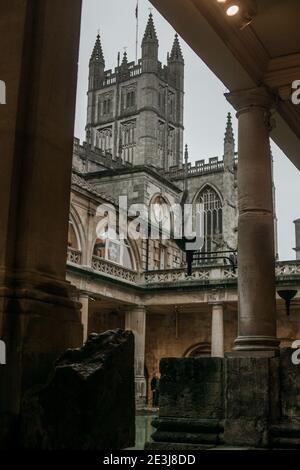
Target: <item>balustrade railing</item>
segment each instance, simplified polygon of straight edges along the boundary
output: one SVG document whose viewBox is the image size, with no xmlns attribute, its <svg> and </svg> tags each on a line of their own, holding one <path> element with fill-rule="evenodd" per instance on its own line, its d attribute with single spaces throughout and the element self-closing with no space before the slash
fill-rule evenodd
<svg viewBox="0 0 300 470">
<path fill-rule="evenodd" d="M 220 282 L 236 281 L 238 276 L 238 271 L 233 271 L 229 265 L 197 266 L 193 268 L 192 276 L 188 277 L 186 268 L 171 269 L 150 271 L 141 273 L 124 267 L 99 257 L 93 256 L 92 261 L 92 270 L 96 273 L 104 275 L 110 278 L 114 278 L 127 283 L 143 286 L 162 284 L 185 284 L 193 282 L 209 283 Z M 300 261 L 289 261 L 287 262 L 278 262 L 276 265 L 276 276 L 278 280 L 300 279 Z M 79 265 L 81 264 L 81 252 L 70 248 L 68 250 L 68 263 Z"/>
<path fill-rule="evenodd" d="M 219 281 L 231 279 L 237 279 L 237 273 L 232 271 L 229 266 L 223 266 L 199 266 L 193 268 L 193 272 L 191 276 L 187 276 L 187 272 L 186 268 L 164 270 L 162 271 L 149 271 L 142 274 L 141 278 L 146 285 L 152 284 L 163 283 L 172 283 L 181 282 L 179 283 L 188 282 L 196 282 L 203 281 L 208 283 L 214 281 Z"/>
<path fill-rule="evenodd" d="M 92 269 L 96 272 L 106 275 L 113 278 L 117 278 L 124 281 L 132 283 L 138 283 L 138 274 L 137 272 L 116 264 L 99 257 L 93 256 L 92 261 Z"/>
<path fill-rule="evenodd" d="M 276 277 L 287 277 L 300 276 L 300 261 L 288 261 L 286 262 L 278 262 L 276 265 Z"/>
<path fill-rule="evenodd" d="M 81 251 L 72 248 L 68 248 L 67 257 L 67 262 L 71 263 L 72 264 L 81 265 L 82 257 Z"/>
</svg>

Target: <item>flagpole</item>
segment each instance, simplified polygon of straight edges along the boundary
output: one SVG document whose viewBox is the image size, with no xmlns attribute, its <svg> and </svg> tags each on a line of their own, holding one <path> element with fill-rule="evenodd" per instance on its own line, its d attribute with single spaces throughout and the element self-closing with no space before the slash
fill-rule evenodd
<svg viewBox="0 0 300 470">
<path fill-rule="evenodd" d="M 137 0 L 136 11 L 136 64 L 138 61 L 138 49 L 139 31 L 139 0 Z"/>
</svg>

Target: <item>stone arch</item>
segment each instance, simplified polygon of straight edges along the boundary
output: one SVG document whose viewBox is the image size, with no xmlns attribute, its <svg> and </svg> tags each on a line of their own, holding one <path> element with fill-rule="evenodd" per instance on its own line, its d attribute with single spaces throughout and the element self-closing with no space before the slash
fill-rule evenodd
<svg viewBox="0 0 300 470">
<path fill-rule="evenodd" d="M 197 202 L 201 194 L 206 188 L 210 188 L 212 190 L 217 194 L 221 201 L 223 206 L 224 200 L 223 196 L 222 194 L 218 187 L 214 184 L 209 182 L 205 182 L 195 194 L 192 202 L 193 204 Z"/>
<path fill-rule="evenodd" d="M 97 256 L 108 261 L 116 262 L 116 264 L 120 264 L 120 266 L 131 269 L 135 271 L 139 271 L 141 264 L 141 260 L 139 250 L 136 241 L 129 239 L 124 240 L 124 244 L 126 245 L 132 266 L 130 267 L 117 262 L 112 260 L 107 257 L 107 250 L 106 246 L 107 240 L 102 240 L 103 245 L 101 250 L 101 244 L 100 239 L 96 236 L 93 241 L 92 248 L 92 256 Z M 119 244 L 120 247 L 122 247 L 122 241 L 117 239 L 116 240 L 116 246 Z M 99 244 L 98 255 L 96 252 L 97 242 Z M 122 249 L 124 250 L 124 246 Z"/>
<path fill-rule="evenodd" d="M 170 223 L 170 238 L 174 231 L 174 215 L 172 211 L 170 210 L 171 206 L 171 202 L 168 200 L 167 196 L 163 195 L 161 192 L 157 192 L 152 195 L 149 205 L 149 210 L 151 211 L 151 206 L 155 204 L 159 205 L 159 204 L 163 205 L 163 204 L 168 208 L 168 212 Z M 148 216 L 152 216 L 151 212 L 150 211 Z"/>
<path fill-rule="evenodd" d="M 77 211 L 73 205 L 71 203 L 70 209 L 69 224 L 71 223 L 76 237 L 78 248 L 78 250 L 82 253 L 84 253 L 86 244 L 86 240 L 84 228 L 80 217 Z"/>
<path fill-rule="evenodd" d="M 223 199 L 221 194 L 215 186 L 209 183 L 203 185 L 198 192 L 196 197 L 194 200 L 194 205 L 198 202 L 203 203 L 204 215 L 203 220 L 204 226 L 203 230 L 204 242 L 201 252 L 206 253 L 216 252 L 222 250 L 224 245 L 223 236 L 223 228 L 224 224 L 223 217 Z M 209 254 L 207 260 L 211 258 Z"/>
<path fill-rule="evenodd" d="M 187 349 L 183 356 L 184 357 L 186 358 L 191 357 L 210 357 L 211 355 L 211 344 L 208 342 L 201 342 L 196 344 L 195 344 Z"/>
</svg>

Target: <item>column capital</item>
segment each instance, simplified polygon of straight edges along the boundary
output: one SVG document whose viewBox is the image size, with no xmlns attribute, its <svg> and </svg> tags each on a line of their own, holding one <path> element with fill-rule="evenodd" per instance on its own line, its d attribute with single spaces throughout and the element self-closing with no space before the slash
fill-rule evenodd
<svg viewBox="0 0 300 470">
<path fill-rule="evenodd" d="M 208 297 L 207 301 L 209 305 L 223 305 L 224 301 L 224 292 L 218 289 L 213 289 L 208 295 Z"/>
<path fill-rule="evenodd" d="M 90 296 L 89 292 L 85 291 L 79 291 L 79 297 L 82 298 L 89 298 Z"/>
<path fill-rule="evenodd" d="M 274 98 L 270 92 L 264 86 L 260 86 L 254 88 L 242 90 L 235 91 L 230 93 L 226 93 L 225 96 L 228 101 L 237 111 L 238 116 L 241 113 L 251 109 L 252 108 L 262 108 L 268 111 L 273 107 L 275 103 Z"/>
<path fill-rule="evenodd" d="M 208 302 L 208 306 L 209 305 L 213 307 L 223 307 L 224 309 L 224 305 L 225 305 L 223 301 L 219 300 L 221 301 L 218 300 L 214 301 L 212 300 Z"/>
<path fill-rule="evenodd" d="M 137 305 L 127 306 L 125 307 L 124 310 L 127 314 L 128 313 L 135 311 L 142 311 L 146 312 L 146 306 L 141 304 L 135 304 Z"/>
</svg>

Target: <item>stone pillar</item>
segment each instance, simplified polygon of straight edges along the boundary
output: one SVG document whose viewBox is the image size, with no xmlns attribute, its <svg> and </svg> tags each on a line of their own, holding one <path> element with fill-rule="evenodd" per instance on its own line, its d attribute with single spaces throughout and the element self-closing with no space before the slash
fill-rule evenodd
<svg viewBox="0 0 300 470">
<path fill-rule="evenodd" d="M 299 260 L 300 260 L 300 219 L 298 219 L 294 221 L 295 227 L 295 240 L 296 244 L 295 245 L 296 259 Z"/>
<path fill-rule="evenodd" d="M 277 349 L 279 343 L 276 337 L 275 271 L 274 230 L 272 187 L 272 165 L 269 139 L 271 98 L 264 88 L 256 88 L 249 90 L 231 93 L 227 95 L 229 101 L 238 111 L 237 115 L 239 123 L 238 177 L 239 226 L 238 231 L 238 271 L 239 309 L 239 330 L 235 345 L 235 349 L 239 351 L 272 351 Z"/>
<path fill-rule="evenodd" d="M 144 370 L 145 366 L 145 344 L 146 322 L 146 310 L 144 306 L 135 306 L 130 310 L 126 312 L 125 325 L 125 330 L 130 330 L 134 333 L 135 339 L 135 373 L 136 395 L 136 401 L 139 406 L 145 405 L 146 395 L 146 383 Z"/>
<path fill-rule="evenodd" d="M 224 320 L 223 303 L 216 303 L 212 305 L 212 320 L 211 343 L 211 357 L 224 357 Z"/>
<path fill-rule="evenodd" d="M 89 314 L 89 295 L 86 293 L 81 293 L 80 296 L 79 301 L 81 304 L 81 321 L 83 328 L 83 342 L 84 344 L 87 340 L 88 334 Z"/>
<path fill-rule="evenodd" d="M 65 280 L 74 124 L 81 11 L 81 0 L 1 0 L 0 5 L 0 22 L 1 48 L 0 63 L 1 77 L 7 85 L 7 104 L 0 107 L 0 338 L 5 341 L 7 348 L 7 365 L 1 369 L 0 382 L 0 446 L 6 447 L 10 429 L 18 419 L 23 392 L 34 385 L 45 381 L 55 359 L 67 348 L 78 347 L 82 342 L 82 329 L 80 321 L 80 305 L 72 300 L 69 283 Z"/>
</svg>

